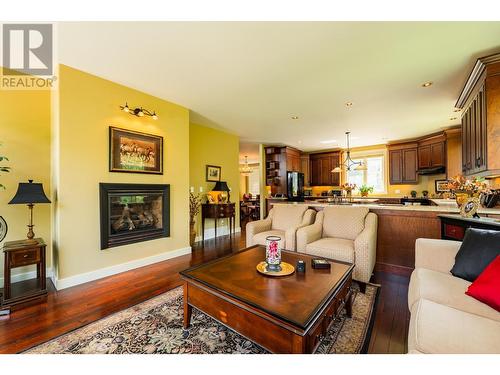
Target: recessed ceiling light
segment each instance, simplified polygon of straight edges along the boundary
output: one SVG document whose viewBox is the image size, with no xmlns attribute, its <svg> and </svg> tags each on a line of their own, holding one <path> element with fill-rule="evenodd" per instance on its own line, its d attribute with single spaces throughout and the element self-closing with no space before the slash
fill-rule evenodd
<svg viewBox="0 0 500 375">
<path fill-rule="evenodd" d="M 300 140 L 296 142 L 299 144 L 301 144 L 303 142 Z"/>
<path fill-rule="evenodd" d="M 354 104 L 351 102 L 346 102 L 345 105 L 346 107 L 350 107 Z"/>
<path fill-rule="evenodd" d="M 430 87 L 433 83 L 432 81 L 428 81 L 428 82 L 423 83 L 421 86 L 425 88 Z"/>
<path fill-rule="evenodd" d="M 292 116 L 291 118 L 292 120 L 296 120 L 300 118 L 297 116 Z"/>
<path fill-rule="evenodd" d="M 452 121 L 457 120 L 457 117 L 451 117 L 450 120 Z"/>
<path fill-rule="evenodd" d="M 328 140 L 320 141 L 321 144 L 328 144 L 337 143 L 337 140 L 331 139 L 333 140 Z"/>
</svg>

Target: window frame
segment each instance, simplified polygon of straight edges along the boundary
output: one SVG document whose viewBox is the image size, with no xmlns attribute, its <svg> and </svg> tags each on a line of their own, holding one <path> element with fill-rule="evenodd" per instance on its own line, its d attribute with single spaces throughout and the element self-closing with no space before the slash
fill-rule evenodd
<svg viewBox="0 0 500 375">
<path fill-rule="evenodd" d="M 387 151 L 382 149 L 376 150 L 361 152 L 363 151 L 355 152 L 351 152 L 351 158 L 356 161 L 361 160 L 366 163 L 368 158 L 382 157 L 382 181 L 383 191 L 375 191 L 371 194 L 378 195 L 386 195 L 388 192 L 388 181 L 387 158 Z M 368 171 L 364 169 L 363 174 L 363 184 L 367 184 L 367 175 Z M 346 182 L 350 182 L 349 181 L 348 171 L 346 171 L 345 178 Z M 358 187 L 356 195 L 360 195 Z"/>
</svg>

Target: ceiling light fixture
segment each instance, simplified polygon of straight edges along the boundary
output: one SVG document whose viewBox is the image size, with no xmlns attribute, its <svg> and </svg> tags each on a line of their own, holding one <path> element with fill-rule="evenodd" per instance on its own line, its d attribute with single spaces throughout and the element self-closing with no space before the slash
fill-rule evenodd
<svg viewBox="0 0 500 375">
<path fill-rule="evenodd" d="M 292 116 L 291 119 L 293 120 L 297 120 L 300 118 L 297 116 Z"/>
<path fill-rule="evenodd" d="M 451 117 L 450 120 L 451 121 L 457 120 L 457 117 Z"/>
<path fill-rule="evenodd" d="M 428 81 L 428 82 L 423 83 L 421 86 L 425 88 L 429 87 L 433 85 L 433 82 L 432 81 Z"/>
<path fill-rule="evenodd" d="M 352 102 L 346 102 L 345 105 L 346 107 L 350 107 L 354 105 L 353 104 Z"/>
<path fill-rule="evenodd" d="M 351 171 L 352 169 L 359 170 L 367 170 L 367 166 L 362 162 L 357 162 L 353 160 L 352 159 L 350 155 L 351 150 L 350 149 L 350 141 L 349 143 L 350 136 L 350 132 L 346 132 L 347 146 L 346 154 L 346 158 L 340 165 L 340 166 L 334 168 L 331 172 L 332 173 L 338 173 L 342 172 L 342 166 L 344 166 L 347 171 Z"/>
<path fill-rule="evenodd" d="M 460 112 L 461 110 L 461 108 L 456 108 L 455 107 L 454 112 Z"/>
<path fill-rule="evenodd" d="M 244 176 L 248 176 L 253 172 L 251 167 L 249 166 L 247 158 L 249 157 L 245 156 L 245 163 L 243 167 L 240 167 L 240 173 Z"/>
<path fill-rule="evenodd" d="M 154 111 L 152 112 L 148 110 L 141 107 L 137 107 L 133 109 L 130 108 L 126 102 L 125 106 L 120 106 L 120 109 L 125 112 L 135 116 L 140 117 L 149 116 L 153 118 L 153 120 L 157 120 L 158 116 Z"/>
</svg>

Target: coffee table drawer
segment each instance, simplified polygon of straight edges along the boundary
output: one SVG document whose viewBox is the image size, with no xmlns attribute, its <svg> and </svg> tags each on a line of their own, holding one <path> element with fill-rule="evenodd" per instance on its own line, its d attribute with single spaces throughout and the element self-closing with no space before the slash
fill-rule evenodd
<svg viewBox="0 0 500 375">
<path fill-rule="evenodd" d="M 313 326 L 307 335 L 306 342 L 306 353 L 313 353 L 316 349 L 323 339 L 325 332 L 325 317 L 321 317 L 323 318 L 319 319 L 315 326 Z"/>
</svg>

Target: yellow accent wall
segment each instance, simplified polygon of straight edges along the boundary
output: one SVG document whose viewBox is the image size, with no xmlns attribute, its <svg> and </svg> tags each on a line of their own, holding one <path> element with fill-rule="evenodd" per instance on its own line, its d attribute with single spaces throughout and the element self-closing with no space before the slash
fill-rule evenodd
<svg viewBox="0 0 500 375">
<path fill-rule="evenodd" d="M 58 261 L 60 279 L 112 266 L 174 250 L 189 247 L 189 220 L 188 209 L 189 169 L 189 111 L 185 108 L 150 95 L 61 64 L 59 74 L 59 140 L 56 150 L 59 154 L 59 161 L 56 173 L 57 187 L 57 246 L 55 250 Z M 170 184 L 171 191 L 170 212 L 171 225 L 169 237 L 104 250 L 100 250 L 99 182 L 116 183 L 157 183 Z M 164 175 L 148 175 L 132 173 L 111 173 L 108 169 L 108 158 L 109 126 L 113 126 L 163 136 L 164 140 Z M 156 121 L 150 118 L 139 118 L 120 111 L 119 106 L 126 103 L 156 111 L 160 118 Z"/>
<path fill-rule="evenodd" d="M 214 187 L 215 182 L 206 182 L 206 164 L 210 165 L 221 166 L 221 180 L 226 182 L 231 190 L 230 195 L 231 202 L 236 202 L 236 228 L 239 228 L 239 203 L 240 191 L 239 154 L 239 137 L 235 135 L 211 128 L 192 123 L 189 125 L 190 130 L 189 141 L 189 173 L 190 187 L 193 187 L 197 194 L 201 186 L 205 195 Z M 201 213 L 196 220 L 197 235 L 201 235 Z M 213 228 L 213 220 L 207 220 L 205 230 Z M 227 219 L 223 219 L 217 226 L 227 226 Z"/>
<path fill-rule="evenodd" d="M 27 226 L 29 219 L 27 205 L 11 205 L 7 204 L 15 194 L 19 182 L 27 182 L 29 178 L 42 183 L 46 194 L 50 197 L 51 168 L 50 157 L 51 118 L 50 107 L 51 93 L 47 90 L 0 90 L 0 144 L 0 154 L 9 158 L 9 162 L 0 162 L 0 165 L 10 166 L 12 169 L 10 173 L 0 174 L 0 183 L 6 186 L 6 190 L 0 189 L 0 215 L 7 221 L 8 227 L 7 237 L 0 245 L 7 241 L 17 240 L 26 238 Z M 34 226 L 35 235 L 44 239 L 47 244 L 47 266 L 51 267 L 51 209 L 49 204 L 39 204 L 34 207 Z M 35 266 L 14 269 L 13 275 L 35 270 Z M 0 276 L 3 277 L 3 254 L 1 254 Z"/>
</svg>

